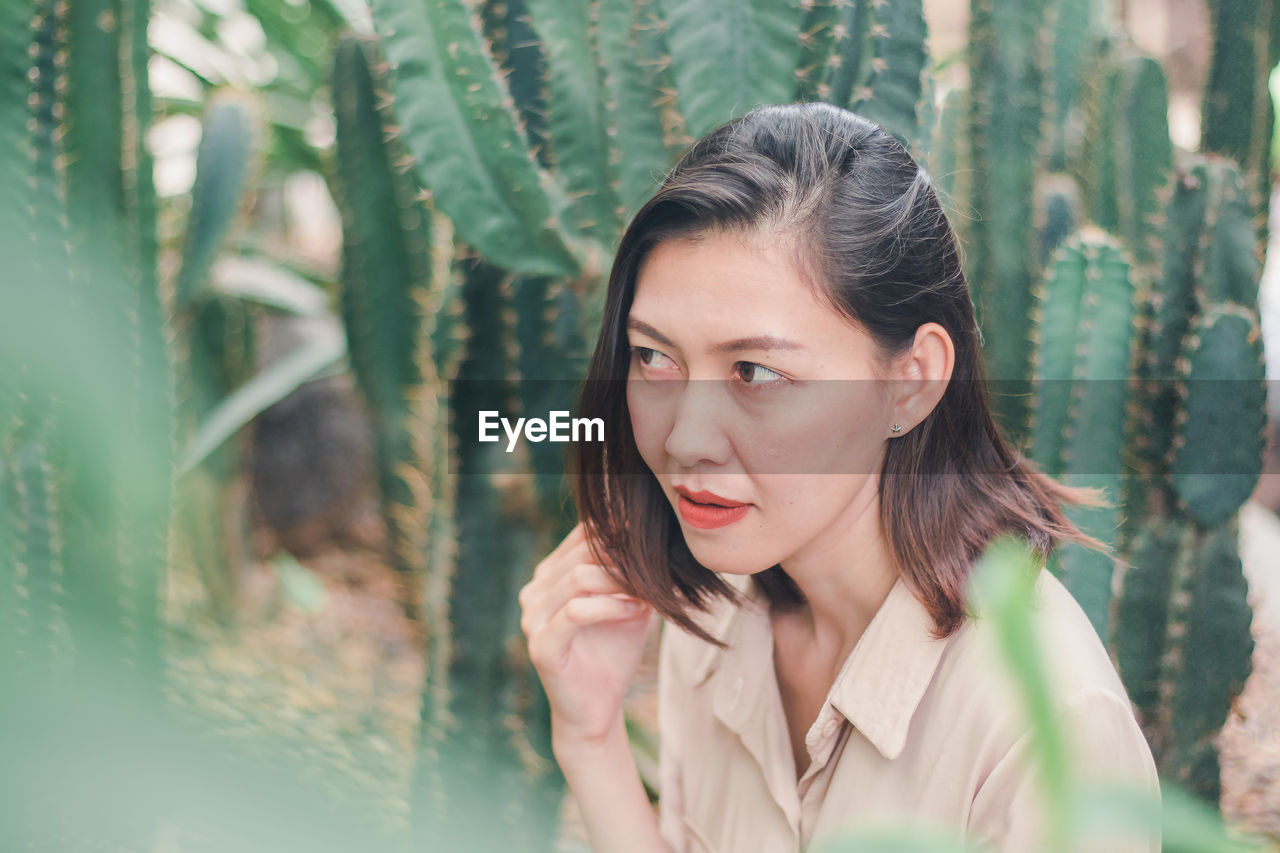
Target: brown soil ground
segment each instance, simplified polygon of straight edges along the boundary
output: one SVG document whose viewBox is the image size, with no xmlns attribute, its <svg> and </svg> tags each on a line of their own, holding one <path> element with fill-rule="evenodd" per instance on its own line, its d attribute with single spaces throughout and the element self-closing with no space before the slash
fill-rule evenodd
<svg viewBox="0 0 1280 853">
<path fill-rule="evenodd" d="M 1220 735 L 1219 743 L 1222 768 L 1222 808 L 1225 816 L 1246 828 L 1280 841 L 1280 631 L 1274 626 L 1262 626 L 1254 623 L 1255 649 L 1253 657 L 1253 673 Z"/>
</svg>

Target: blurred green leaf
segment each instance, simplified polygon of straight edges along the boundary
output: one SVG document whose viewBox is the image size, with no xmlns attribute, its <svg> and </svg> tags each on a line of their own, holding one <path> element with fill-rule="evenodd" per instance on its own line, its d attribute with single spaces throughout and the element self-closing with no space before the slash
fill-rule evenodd
<svg viewBox="0 0 1280 853">
<path fill-rule="evenodd" d="M 284 599 L 292 606 L 307 613 L 321 613 L 328 603 L 328 593 L 323 584 L 312 571 L 299 563 L 292 555 L 282 552 L 271 559 L 270 564 L 280 581 Z"/>
<path fill-rule="evenodd" d="M 318 317 L 326 313 L 329 301 L 328 295 L 322 288 L 267 259 L 227 255 L 221 258 L 213 265 L 210 282 L 211 288 L 218 293 L 251 301 L 300 316 Z"/>
<path fill-rule="evenodd" d="M 193 301 L 203 287 L 228 230 L 240 208 L 255 146 L 254 118 L 245 99 L 229 94 L 214 101 L 206 111 L 197 158 L 195 183 L 191 192 L 191 208 L 181 254 L 181 263 L 174 284 L 175 299 L 182 308 Z"/>
<path fill-rule="evenodd" d="M 200 427 L 182 458 L 178 471 L 179 477 L 187 473 L 259 413 L 283 399 L 296 388 L 346 356 L 346 339 L 340 330 L 325 325 L 317 327 L 311 334 L 311 339 L 255 376 L 215 407 Z"/>
<path fill-rule="evenodd" d="M 1040 772 L 1046 794 L 1050 850 L 1067 849 L 1074 793 L 1061 732 L 1057 725 L 1049 686 L 1044 676 L 1043 657 L 1032 623 L 1033 594 L 1039 570 L 1026 541 L 1007 533 L 993 540 L 975 567 L 969 583 L 969 597 L 979 612 L 978 618 L 987 620 L 1003 656 L 1021 691 L 1032 726 L 1032 743 L 1039 760 Z"/>
</svg>

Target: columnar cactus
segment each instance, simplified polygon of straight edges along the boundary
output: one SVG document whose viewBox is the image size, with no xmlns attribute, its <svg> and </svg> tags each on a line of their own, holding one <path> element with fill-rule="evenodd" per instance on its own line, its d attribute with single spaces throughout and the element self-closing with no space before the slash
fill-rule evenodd
<svg viewBox="0 0 1280 853">
<path fill-rule="evenodd" d="M 1111 559 L 1069 545 L 1051 561 L 1111 648 L 1140 713 L 1163 773 L 1212 801 L 1218 798 L 1217 764 L 1212 741 L 1250 669 L 1250 616 L 1235 543 L 1236 513 L 1256 485 L 1264 445 L 1265 391 L 1257 313 L 1258 243 L 1248 178 L 1222 157 L 1196 158 L 1175 171 L 1167 124 L 1167 91 L 1162 70 L 1084 9 L 1057 3 L 1053 44 L 1091 39 L 1089 68 L 1079 67 L 1079 48 L 1055 51 L 1048 111 L 1053 120 L 1043 157 L 1038 143 L 990 160 L 982 107 L 972 107 L 972 132 L 942 131 L 933 158 L 978 182 L 968 202 L 985 220 L 1030 198 L 1020 189 L 1011 207 L 978 191 L 994 174 L 1017 175 L 1045 160 L 1056 171 L 1039 176 L 1037 226 L 1045 247 L 1059 239 L 1062 219 L 1087 223 L 1056 252 L 1039 290 L 1030 335 L 1035 344 L 1033 414 L 1026 452 L 1045 470 L 1076 484 L 1099 486 L 1118 509 L 1076 508 L 1071 515 L 1086 531 L 1117 549 L 1123 572 L 1117 577 Z M 967 233 L 975 294 L 996 286 L 990 229 L 985 223 Z M 976 45 L 971 90 L 950 97 L 1003 105 L 1004 78 L 984 73 L 987 49 Z M 991 341 L 1022 337 L 1024 326 L 1012 301 L 1000 298 L 1001 314 L 984 325 Z M 1265 89 L 1265 78 L 1244 76 L 1231 96 L 1243 104 Z M 974 0 L 974 27 L 992 21 L 992 0 Z M 954 144 L 956 137 L 972 139 L 970 150 Z M 1072 207 L 1077 185 L 1085 204 Z M 1034 263 L 1018 274 L 1036 277 Z M 1082 117 L 1089 132 L 1077 134 Z"/>
<path fill-rule="evenodd" d="M 1058 250 L 1041 290 L 1034 322 L 1037 347 L 1031 455 L 1042 468 L 1075 484 L 1098 486 L 1125 512 L 1101 508 L 1077 509 L 1072 516 L 1084 529 L 1118 548 L 1124 561 L 1119 599 L 1113 599 L 1114 566 L 1110 558 L 1070 545 L 1051 562 L 1113 650 L 1163 772 L 1213 801 L 1219 796 L 1218 765 L 1212 741 L 1251 668 L 1250 612 L 1237 547 L 1237 512 L 1260 476 L 1266 401 L 1257 307 L 1258 270 L 1244 184 L 1232 163 L 1212 158 L 1198 162 L 1179 177 L 1168 211 L 1160 277 L 1133 277 L 1120 245 L 1097 229 L 1085 229 Z"/>
<path fill-rule="evenodd" d="M 823 100 L 840 105 L 873 119 L 905 144 L 919 143 L 923 73 L 927 59 L 925 44 L 927 29 L 920 0 L 892 3 L 860 0 L 848 3 L 812 2 L 800 35 L 802 48 L 798 69 L 800 85 L 795 98 L 802 100 Z"/>
<path fill-rule="evenodd" d="M 1123 677 L 1138 691 L 1135 699 L 1163 770 L 1213 801 L 1219 794 L 1218 764 L 1212 740 L 1249 673 L 1252 645 L 1246 587 L 1237 550 L 1238 510 L 1257 484 L 1265 440 L 1266 389 L 1257 304 L 1259 273 L 1249 199 L 1242 176 L 1231 162 L 1211 157 L 1195 163 L 1179 177 L 1169 209 L 1162 275 L 1143 324 L 1143 355 L 1130 417 L 1135 461 L 1125 500 L 1131 514 L 1124 528 L 1132 564 L 1123 574 L 1114 647 Z"/>
<path fill-rule="evenodd" d="M 517 621 L 509 604 L 545 537 L 526 536 L 498 480 L 510 464 L 502 450 L 475 442 L 474 427 L 480 410 L 513 411 L 511 372 L 517 348 L 506 336 L 526 326 L 539 332 L 546 313 L 532 303 L 547 292 L 546 278 L 528 278 L 512 297 L 512 275 L 472 255 L 449 262 L 452 229 L 433 227 L 433 213 L 402 150 L 381 87 L 383 73 L 371 45 L 348 38 L 337 46 L 334 89 L 338 118 L 338 192 L 344 220 L 344 314 L 355 371 L 379 429 L 380 480 L 396 563 L 423 584 L 429 667 L 423 694 L 422 751 L 415 779 L 415 828 L 434 844 L 538 849 L 550 843 L 555 798 L 563 788 L 544 735 L 509 730 L 510 719 L 530 717 L 523 694 L 512 687 L 530 678 L 511 668 L 507 647 Z M 497 786 L 508 805 L 509 821 L 486 821 L 470 810 Z M 538 779 L 525 781 L 521 755 L 530 751 L 544 754 Z M 523 309 L 519 324 L 506 315 L 514 298 Z M 532 390 L 553 383 L 525 383 Z"/>
<path fill-rule="evenodd" d="M 1114 504 L 1120 496 L 1127 380 L 1131 372 L 1135 291 L 1126 254 L 1116 241 L 1096 228 L 1088 228 L 1059 248 L 1043 284 L 1039 287 L 1032 319 L 1037 346 L 1034 358 L 1036 384 L 1032 422 L 1032 457 L 1044 471 L 1074 485 L 1087 485 L 1103 489 Z M 1065 582 L 1103 638 L 1109 635 L 1113 566 L 1111 557 L 1073 545 L 1054 555 L 1055 567 L 1063 574 Z M 1117 525 L 1115 508 L 1073 508 L 1073 521 L 1109 542 Z"/>
<path fill-rule="evenodd" d="M 1280 63 L 1280 5 L 1272 0 L 1212 0 L 1207 3 L 1213 47 L 1202 107 L 1202 146 L 1204 151 L 1226 156 L 1237 162 L 1245 173 L 1255 213 L 1266 213 L 1272 189 L 1272 141 L 1275 119 L 1273 100 L 1265 76 Z M 1265 234 L 1267 226 L 1266 217 L 1261 215 L 1259 225 Z"/>
<path fill-rule="evenodd" d="M 1045 10 L 1041 4 L 1002 0 L 974 0 L 970 6 L 969 61 L 971 85 L 968 101 L 970 110 L 968 166 L 972 171 L 969 205 L 981 214 L 969 221 L 963 235 L 968 251 L 968 272 L 979 324 L 990 328 L 998 314 L 1002 320 L 1000 332 L 984 338 L 985 360 L 996 391 L 993 404 L 998 422 L 1014 435 L 1024 434 L 1027 415 L 1025 400 L 1015 387 L 1030 375 L 1031 349 L 1028 325 L 1036 266 L 1033 206 L 1035 179 L 1041 143 L 1043 71 L 1040 58 Z"/>
<path fill-rule="evenodd" d="M 343 222 L 342 309 L 352 367 L 366 400 L 376 434 L 378 481 L 391 552 L 397 568 L 405 572 L 416 592 L 425 546 L 425 522 L 417 505 L 414 485 L 426 461 L 416 456 L 411 425 L 413 403 L 425 382 L 418 359 L 424 307 L 419 303 L 431 285 L 431 215 L 419 196 L 421 191 L 398 139 L 387 139 L 386 93 L 376 86 L 374 45 L 346 37 L 336 47 L 332 90 L 337 121 L 336 178 L 334 184 Z M 419 603 L 409 600 L 407 612 L 417 616 Z"/>
<path fill-rule="evenodd" d="M 1261 471 L 1265 393 L 1260 337 L 1242 318 L 1251 316 L 1256 327 L 1260 272 L 1248 198 L 1243 179 L 1231 161 L 1211 157 L 1195 164 L 1179 176 L 1169 209 L 1159 287 L 1148 301 L 1142 325 L 1142 360 L 1137 369 L 1142 393 L 1135 407 L 1135 452 L 1137 476 L 1129 496 L 1136 521 L 1149 512 L 1186 512 L 1198 523 L 1211 527 L 1223 522 L 1247 499 Z M 1206 429 L 1203 421 L 1191 420 L 1187 407 L 1194 407 L 1198 415 L 1221 411 L 1227 422 L 1211 421 L 1218 429 Z M 1233 346 L 1236 360 L 1221 362 Z M 1226 312 L 1242 319 L 1212 319 Z M 1221 337 L 1233 329 L 1234 345 Z"/>
<path fill-rule="evenodd" d="M 167 363 L 156 282 L 154 201 L 144 136 L 150 116 L 145 30 L 150 7 L 142 0 L 112 2 L 7 4 L 0 100 L 0 182 L 7 194 L 10 220 L 4 239 L 10 270 L 3 278 L 6 303 L 24 310 L 6 312 L 0 402 L 0 608 L 13 617 L 0 620 L 6 635 L 0 656 L 33 674 L 60 663 L 89 670 L 96 664 L 120 665 L 154 683 L 161 673 L 158 601 L 166 558 L 171 456 Z"/>
</svg>

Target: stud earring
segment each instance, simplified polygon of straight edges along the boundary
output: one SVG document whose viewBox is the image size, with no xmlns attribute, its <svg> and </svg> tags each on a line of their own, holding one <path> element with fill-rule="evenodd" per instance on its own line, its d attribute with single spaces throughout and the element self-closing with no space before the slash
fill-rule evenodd
<svg viewBox="0 0 1280 853">
<path fill-rule="evenodd" d="M 902 428 L 899 424 L 896 423 L 892 425 L 891 430 L 892 432 L 896 433 L 900 432 Z"/>
</svg>

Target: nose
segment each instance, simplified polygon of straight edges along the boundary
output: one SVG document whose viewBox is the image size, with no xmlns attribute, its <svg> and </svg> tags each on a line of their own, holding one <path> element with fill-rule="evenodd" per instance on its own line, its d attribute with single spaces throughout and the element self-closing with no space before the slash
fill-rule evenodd
<svg viewBox="0 0 1280 853">
<path fill-rule="evenodd" d="M 667 454 L 683 468 L 690 468 L 704 460 L 714 465 L 726 464 L 732 456 L 732 445 L 725 428 L 724 418 L 729 409 L 721 398 L 719 384 L 713 380 L 687 381 L 675 404 L 675 412 L 665 446 Z"/>
</svg>

